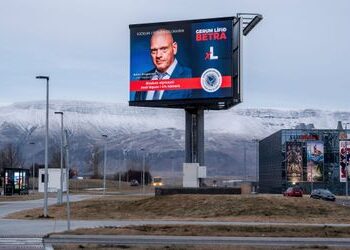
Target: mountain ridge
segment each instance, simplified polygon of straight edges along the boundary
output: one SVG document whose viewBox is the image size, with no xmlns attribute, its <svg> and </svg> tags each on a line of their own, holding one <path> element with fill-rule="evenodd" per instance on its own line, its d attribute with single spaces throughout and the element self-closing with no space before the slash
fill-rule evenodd
<svg viewBox="0 0 350 250">
<path fill-rule="evenodd" d="M 151 169 L 159 171 L 167 170 L 168 166 L 174 164 L 177 171 L 181 170 L 184 157 L 185 112 L 183 110 L 151 108 L 130 107 L 126 104 L 77 101 L 58 101 L 50 101 L 49 111 L 50 141 L 51 145 L 57 145 L 60 140 L 60 117 L 54 114 L 55 110 L 64 112 L 64 126 L 70 131 L 72 163 L 83 174 L 91 174 L 91 169 L 88 165 L 87 159 L 94 145 L 99 145 L 100 149 L 103 144 L 102 134 L 108 134 L 109 158 L 108 165 L 109 173 L 113 173 L 123 166 L 135 164 L 140 168 L 140 151 L 143 147 L 147 155 L 147 163 Z M 297 127 L 301 124 L 312 125 L 319 129 L 335 129 L 338 121 L 350 120 L 350 113 L 342 111 L 327 111 L 316 109 L 293 110 L 275 109 L 242 109 L 238 107 L 223 111 L 205 111 L 205 161 L 210 175 L 224 174 L 243 175 L 242 166 L 246 166 L 248 175 L 255 175 L 255 145 L 253 139 L 261 139 L 281 129 L 288 129 Z M 15 143 L 21 146 L 27 166 L 30 161 L 30 155 L 34 154 L 38 162 L 43 162 L 43 156 L 46 101 L 36 101 L 34 102 L 22 102 L 0 107 L 0 148 L 7 143 Z M 245 149 L 249 152 L 245 164 L 243 157 Z M 28 145 L 31 140 L 37 144 L 33 148 Z M 176 162 L 170 164 L 170 160 Z M 128 152 L 126 157 L 124 152 Z"/>
</svg>

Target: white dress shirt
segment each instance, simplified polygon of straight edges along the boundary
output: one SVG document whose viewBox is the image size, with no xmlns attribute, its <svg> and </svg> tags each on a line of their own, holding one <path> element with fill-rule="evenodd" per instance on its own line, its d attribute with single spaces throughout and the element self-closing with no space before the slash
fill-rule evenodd
<svg viewBox="0 0 350 250">
<path fill-rule="evenodd" d="M 170 79 L 171 75 L 173 72 L 178 62 L 177 63 L 176 57 L 174 61 L 166 71 L 167 72 L 161 73 L 156 70 L 156 71 L 154 75 L 151 79 L 152 80 L 159 80 L 159 75 L 165 75 L 160 79 Z M 153 90 L 151 91 L 147 91 L 146 100 L 153 100 L 153 95 L 154 97 L 155 91 Z M 164 90 L 161 90 L 159 96 L 159 101 L 160 99 L 161 101 Z"/>
</svg>

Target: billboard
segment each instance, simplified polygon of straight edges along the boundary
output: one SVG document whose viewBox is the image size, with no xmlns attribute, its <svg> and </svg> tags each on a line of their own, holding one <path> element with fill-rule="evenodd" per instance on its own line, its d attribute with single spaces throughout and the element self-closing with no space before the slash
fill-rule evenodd
<svg viewBox="0 0 350 250">
<path fill-rule="evenodd" d="M 319 141 L 310 141 L 306 143 L 307 151 L 307 181 L 310 182 L 321 182 L 323 181 L 324 169 L 324 146 L 323 142 Z"/>
<path fill-rule="evenodd" d="M 173 107 L 185 108 L 189 106 L 204 105 L 214 108 L 221 104 L 224 108 L 228 108 L 240 102 L 239 67 L 239 56 L 240 22 L 234 17 L 222 18 L 171 22 L 159 23 L 130 25 L 130 82 L 129 105 L 134 106 Z"/>
<path fill-rule="evenodd" d="M 287 177 L 287 181 L 295 183 L 304 181 L 303 180 L 303 159 L 302 142 L 286 142 L 286 161 Z"/>
<path fill-rule="evenodd" d="M 340 140 L 339 143 L 339 172 L 340 182 L 346 182 L 346 180 L 347 172 L 349 173 L 349 169 L 350 151 L 350 141 Z M 346 170 L 347 168 L 347 171 Z"/>
</svg>

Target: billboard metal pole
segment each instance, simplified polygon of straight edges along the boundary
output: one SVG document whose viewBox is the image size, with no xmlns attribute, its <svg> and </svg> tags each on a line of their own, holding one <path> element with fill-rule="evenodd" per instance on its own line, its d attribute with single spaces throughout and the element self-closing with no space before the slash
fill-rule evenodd
<svg viewBox="0 0 350 250">
<path fill-rule="evenodd" d="M 189 163 L 199 163 L 200 167 L 204 165 L 204 113 L 203 109 L 185 109 L 186 115 L 186 129 L 185 134 L 186 132 L 185 140 L 186 162 Z"/>
<path fill-rule="evenodd" d="M 200 166 L 204 166 L 204 109 L 185 109 L 186 122 L 185 137 L 185 159 L 187 163 L 199 163 Z M 202 186 L 202 181 L 200 178 L 199 182 L 199 186 Z"/>
</svg>

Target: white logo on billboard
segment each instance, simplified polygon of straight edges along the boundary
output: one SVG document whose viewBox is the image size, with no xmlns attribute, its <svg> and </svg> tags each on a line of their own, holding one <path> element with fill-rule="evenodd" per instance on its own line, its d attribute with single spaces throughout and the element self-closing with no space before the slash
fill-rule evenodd
<svg viewBox="0 0 350 250">
<path fill-rule="evenodd" d="M 210 46 L 210 60 L 217 60 L 218 58 L 218 56 L 215 56 L 214 53 L 214 47 L 212 46 Z"/>
<path fill-rule="evenodd" d="M 206 52 L 205 56 L 205 60 L 217 60 L 218 58 L 218 56 L 216 55 L 214 55 L 214 47 L 212 46 L 210 46 L 209 52 Z"/>
<path fill-rule="evenodd" d="M 216 91 L 221 87 L 222 81 L 222 77 L 220 72 L 214 68 L 210 68 L 206 70 L 205 70 L 202 75 L 201 78 L 201 85 L 204 90 L 211 93 Z"/>
</svg>

